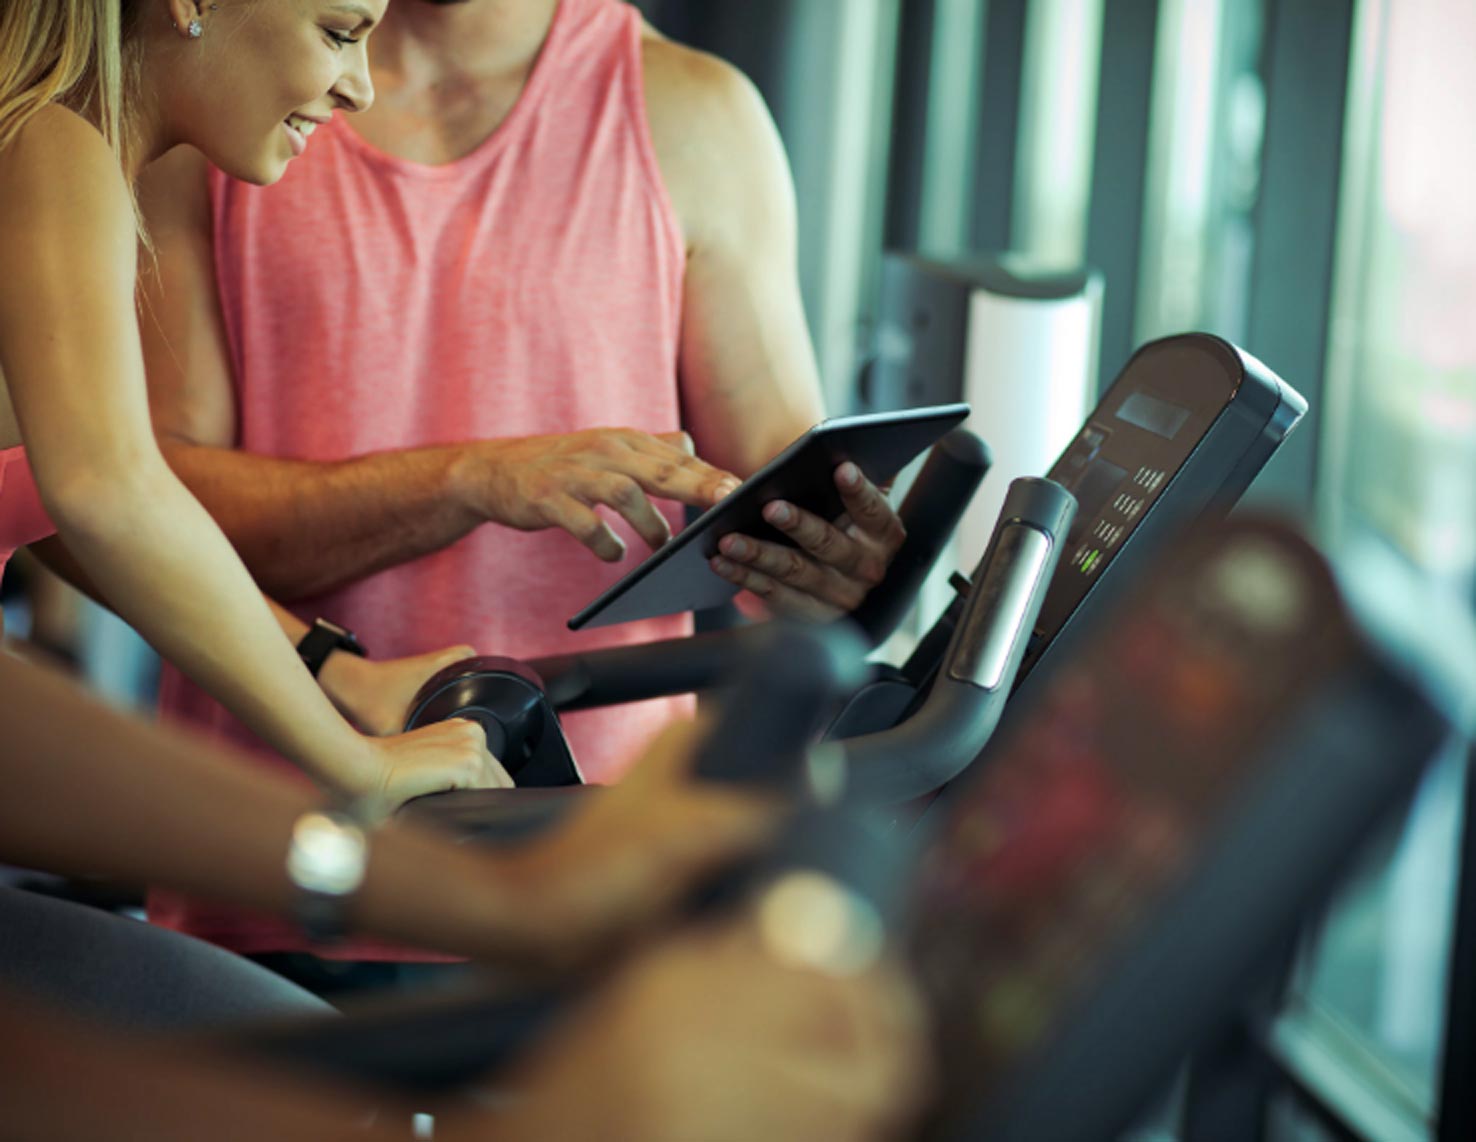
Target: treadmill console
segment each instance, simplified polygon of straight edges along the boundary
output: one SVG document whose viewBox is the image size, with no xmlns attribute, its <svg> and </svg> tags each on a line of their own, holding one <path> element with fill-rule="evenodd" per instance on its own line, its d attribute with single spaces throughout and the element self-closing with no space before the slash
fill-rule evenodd
<svg viewBox="0 0 1476 1142">
<path fill-rule="evenodd" d="M 1135 550 L 1152 533 L 1198 515 L 1216 504 L 1232 505 L 1307 409 L 1304 400 L 1265 366 L 1220 338 L 1192 333 L 1149 343 L 1136 353 L 1047 477 L 1074 494 L 1079 508 L 1020 673 L 1023 679 L 1095 589 L 1106 570 L 1135 538 Z"/>
</svg>

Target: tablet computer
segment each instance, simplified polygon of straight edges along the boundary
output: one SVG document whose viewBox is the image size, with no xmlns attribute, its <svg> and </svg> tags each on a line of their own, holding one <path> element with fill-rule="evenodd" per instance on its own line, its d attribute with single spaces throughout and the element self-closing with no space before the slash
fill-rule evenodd
<svg viewBox="0 0 1476 1142">
<path fill-rule="evenodd" d="M 718 606 L 732 599 L 740 589 L 711 570 L 709 563 L 722 536 L 736 532 L 793 547 L 787 536 L 762 519 L 762 507 L 779 498 L 832 522 L 845 512 L 832 475 L 839 465 L 850 460 L 876 485 L 888 484 L 912 460 L 967 417 L 969 405 L 957 404 L 829 419 L 813 427 L 719 503 L 705 513 L 568 621 L 569 629 L 602 626 Z"/>
</svg>

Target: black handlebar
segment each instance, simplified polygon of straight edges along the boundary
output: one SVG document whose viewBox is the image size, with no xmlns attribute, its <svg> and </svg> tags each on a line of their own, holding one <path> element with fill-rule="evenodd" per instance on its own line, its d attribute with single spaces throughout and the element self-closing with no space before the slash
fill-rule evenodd
<svg viewBox="0 0 1476 1142">
<path fill-rule="evenodd" d="M 808 750 L 836 701 L 865 682 L 869 669 L 865 663 L 866 646 L 857 632 L 846 623 L 810 628 L 775 621 L 756 628 L 749 653 L 737 666 L 734 684 L 722 697 L 719 716 L 698 754 L 693 771 L 701 780 L 730 784 L 771 786 L 808 799 L 805 782 L 825 779 L 806 770 Z"/>
<path fill-rule="evenodd" d="M 974 586 L 926 700 L 917 712 L 894 728 L 839 743 L 846 755 L 846 797 L 866 803 L 902 803 L 938 790 L 965 769 L 984 747 L 999 720 L 1076 511 L 1076 500 L 1060 484 L 1026 477 L 1012 483 L 988 547 L 974 575 Z"/>
<path fill-rule="evenodd" d="M 964 428 L 955 428 L 933 447 L 898 512 L 908 535 L 892 561 L 884 581 L 871 592 L 850 618 L 873 647 L 889 638 L 913 604 L 922 585 L 992 464 L 992 454 L 982 439 Z"/>
<path fill-rule="evenodd" d="M 545 682 L 548 699 L 559 712 L 615 705 L 713 689 L 724 680 L 735 658 L 751 652 L 762 642 L 761 627 L 743 627 L 660 641 L 529 660 L 528 664 Z"/>
<path fill-rule="evenodd" d="M 858 633 L 845 622 L 823 627 L 774 622 L 744 630 L 740 655 L 727 654 L 723 672 L 731 687 L 721 700 L 716 725 L 708 732 L 693 764 L 693 772 L 700 780 L 767 787 L 791 795 L 798 803 L 825 800 L 828 789 L 838 786 L 842 775 L 825 765 L 825 753 L 811 760 L 807 751 L 839 699 L 864 683 L 870 669 L 865 662 L 866 646 Z M 600 796 L 599 786 L 568 784 L 549 788 L 489 789 L 432 794 L 412 800 L 401 813 L 480 844 L 508 845 L 522 843 L 562 821 L 590 796 Z"/>
<path fill-rule="evenodd" d="M 332 1073 L 425 1091 L 454 1088 L 483 1075 L 524 1048 L 566 1010 L 572 996 L 547 992 L 513 998 L 463 995 L 428 1004 L 421 1000 L 399 1003 L 349 1020 L 316 1018 L 258 1025 L 231 1036 L 232 1044 L 256 1055 Z M 813 797 L 806 785 L 808 750 L 831 703 L 863 681 L 865 646 L 857 633 L 844 625 L 809 627 L 767 623 L 752 651 L 734 664 L 732 684 L 695 760 L 694 771 L 703 780 L 775 786 L 793 792 L 796 810 Z M 718 902 L 800 868 L 822 871 L 881 916 L 894 905 L 898 894 L 898 863 L 867 839 L 861 825 L 799 817 L 767 858 L 737 875 L 710 898 Z M 522 839 L 530 830 L 516 798 L 509 798 L 508 837 L 498 837 L 500 820 L 482 820 L 478 840 Z M 836 844 L 843 834 L 866 842 Z"/>
</svg>

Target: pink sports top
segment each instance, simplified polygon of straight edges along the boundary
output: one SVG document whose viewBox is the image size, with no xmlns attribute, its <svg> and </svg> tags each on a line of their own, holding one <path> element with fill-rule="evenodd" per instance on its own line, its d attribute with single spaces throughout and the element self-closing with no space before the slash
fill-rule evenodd
<svg viewBox="0 0 1476 1142">
<path fill-rule="evenodd" d="M 319 130 L 281 183 L 265 191 L 212 174 L 214 253 L 238 391 L 240 447 L 264 455 L 332 461 L 372 452 L 483 438 L 514 437 L 626 425 L 658 434 L 679 428 L 678 361 L 685 241 L 657 168 L 645 114 L 639 12 L 614 0 L 562 0 L 537 64 L 507 120 L 475 152 L 444 166 L 426 166 L 392 157 L 367 144 L 341 116 Z M 675 617 L 574 634 L 564 621 L 630 569 L 647 549 L 622 520 L 617 527 L 631 553 L 621 565 L 604 565 L 566 533 L 484 526 L 448 548 L 294 608 L 307 621 L 320 614 L 355 630 L 376 657 L 394 657 L 468 641 L 482 653 L 529 657 L 685 635 L 690 619 Z M 572 714 L 564 722 L 588 780 L 614 779 L 660 726 L 692 708 L 684 699 Z M 245 952 L 291 947 L 291 933 L 214 910 L 162 906 L 154 917 Z M 260 744 L 176 672 L 165 672 L 164 710 L 260 750 Z"/>
<path fill-rule="evenodd" d="M 0 450 L 0 578 L 14 551 L 54 534 L 55 528 L 42 505 L 23 446 Z"/>
</svg>

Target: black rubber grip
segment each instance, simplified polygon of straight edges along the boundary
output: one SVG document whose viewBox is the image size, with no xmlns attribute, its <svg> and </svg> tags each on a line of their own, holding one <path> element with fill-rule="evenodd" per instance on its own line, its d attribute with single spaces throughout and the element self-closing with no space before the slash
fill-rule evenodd
<svg viewBox="0 0 1476 1142">
<path fill-rule="evenodd" d="M 717 720 L 700 747 L 692 770 L 699 780 L 764 786 L 806 801 L 810 791 L 807 749 L 834 713 L 838 700 L 864 684 L 869 673 L 864 640 L 844 622 L 825 626 L 773 622 L 746 629 L 742 640 L 729 640 L 725 666 L 729 684 L 720 699 Z M 597 785 L 556 788 L 459 791 L 417 798 L 404 808 L 405 815 L 480 844 L 516 845 L 556 826 L 598 793 Z"/>
<path fill-rule="evenodd" d="M 1076 500 L 1061 485 L 1034 477 L 1012 482 L 989 545 L 974 574 L 972 585 L 940 667 L 916 712 L 894 728 L 841 742 L 847 757 L 846 795 L 855 802 L 874 804 L 901 803 L 933 792 L 964 771 L 986 744 L 1001 715 L 1076 510 Z"/>
<path fill-rule="evenodd" d="M 596 708 L 683 694 L 709 691 L 729 681 L 735 662 L 742 656 L 765 645 L 767 627 L 747 626 L 628 646 L 618 646 L 529 660 L 527 665 L 545 681 L 548 698 L 559 712 Z"/>
<path fill-rule="evenodd" d="M 954 429 L 933 447 L 898 512 L 908 535 L 890 565 L 885 580 L 873 590 L 850 618 L 873 647 L 891 635 L 913 604 L 927 576 L 962 517 L 993 462 L 989 448 L 978 436 L 963 428 Z"/>
</svg>

